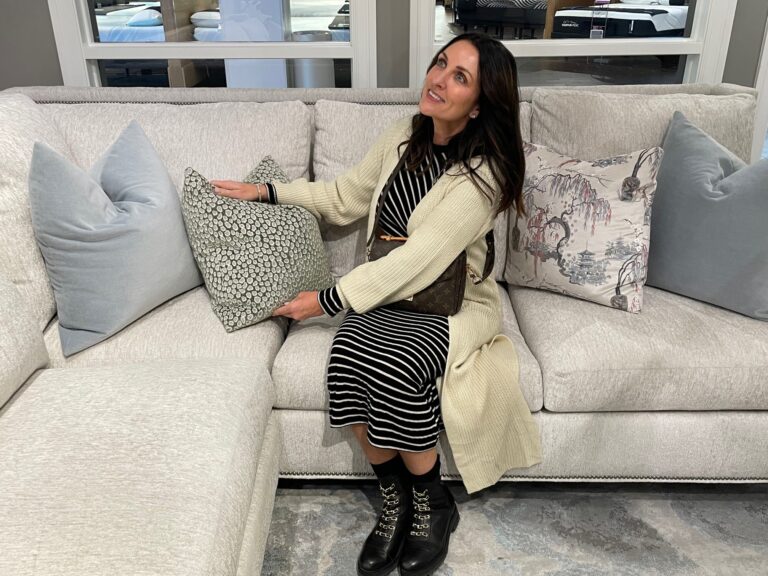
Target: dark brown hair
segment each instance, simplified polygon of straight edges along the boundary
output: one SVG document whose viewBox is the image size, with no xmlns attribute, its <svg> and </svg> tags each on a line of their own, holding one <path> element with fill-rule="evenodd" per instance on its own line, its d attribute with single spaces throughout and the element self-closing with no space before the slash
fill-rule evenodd
<svg viewBox="0 0 768 576">
<path fill-rule="evenodd" d="M 466 33 L 453 38 L 435 56 L 429 65 L 429 69 L 436 65 L 439 55 L 452 44 L 463 40 L 471 43 L 479 53 L 479 71 L 480 89 L 478 118 L 470 119 L 464 130 L 450 139 L 454 157 L 450 160 L 461 165 L 462 169 L 476 186 L 493 201 L 498 191 L 499 199 L 498 214 L 514 205 L 516 212 L 521 215 L 525 212 L 520 201 L 525 171 L 525 162 L 519 116 L 520 102 L 516 64 L 513 56 L 500 42 L 484 34 Z M 424 159 L 432 155 L 432 143 L 434 132 L 432 118 L 418 113 L 412 119 L 412 136 L 400 145 L 406 145 L 406 165 L 409 170 L 416 170 Z M 478 174 L 477 169 L 487 161 L 496 186 Z M 481 161 L 473 166 L 470 160 L 479 156 Z"/>
</svg>

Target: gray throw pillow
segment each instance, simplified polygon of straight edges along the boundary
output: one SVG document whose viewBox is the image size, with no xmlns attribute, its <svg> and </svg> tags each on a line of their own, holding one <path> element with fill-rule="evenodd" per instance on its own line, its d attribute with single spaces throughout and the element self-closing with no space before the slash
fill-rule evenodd
<svg viewBox="0 0 768 576">
<path fill-rule="evenodd" d="M 228 332 L 253 324 L 271 316 L 273 310 L 303 291 L 327 288 L 333 283 L 317 220 L 306 209 L 296 206 L 270 204 L 237 200 L 216 195 L 211 184 L 195 170 L 188 168 L 185 173 L 182 209 L 194 255 L 202 272 L 214 311 Z M 288 181 L 282 171 L 271 157 L 267 157 L 245 178 L 246 182 Z"/>
<path fill-rule="evenodd" d="M 138 123 L 134 120 L 87 173 L 43 143 L 34 144 L 29 180 L 30 203 L 33 227 L 52 284 L 58 312 L 61 344 L 64 355 L 68 356 L 104 340 L 162 303 L 201 284 L 202 280 L 192 255 L 186 236 L 177 191 L 163 163 Z"/>
<path fill-rule="evenodd" d="M 768 159 L 748 166 L 704 132 L 688 121 L 682 113 L 675 112 L 663 144 L 665 154 L 658 177 L 658 186 L 652 213 L 648 276 L 647 284 L 738 312 L 762 320 L 768 320 L 768 236 L 765 231 L 768 212 Z"/>
</svg>

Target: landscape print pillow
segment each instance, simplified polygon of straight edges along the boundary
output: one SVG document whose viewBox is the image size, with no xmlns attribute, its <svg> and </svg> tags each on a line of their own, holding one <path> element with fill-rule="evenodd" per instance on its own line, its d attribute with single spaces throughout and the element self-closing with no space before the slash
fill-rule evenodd
<svg viewBox="0 0 768 576">
<path fill-rule="evenodd" d="M 507 255 L 505 278 L 511 284 L 554 291 L 630 312 L 639 312 L 642 307 L 642 290 L 646 277 L 649 244 L 651 208 L 656 187 L 656 179 L 663 153 L 658 147 L 594 161 L 582 161 L 561 155 L 543 146 L 526 144 L 526 172 L 522 201 L 526 211 L 526 216 L 510 216 L 510 249 Z"/>
</svg>

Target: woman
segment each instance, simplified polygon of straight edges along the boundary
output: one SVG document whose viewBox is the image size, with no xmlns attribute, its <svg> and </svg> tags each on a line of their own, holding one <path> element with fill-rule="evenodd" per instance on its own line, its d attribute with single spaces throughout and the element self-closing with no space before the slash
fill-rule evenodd
<svg viewBox="0 0 768 576">
<path fill-rule="evenodd" d="M 460 312 L 449 317 L 398 310 L 387 306 L 429 286 L 464 249 L 472 271 L 483 271 L 487 249 L 485 238 L 497 214 L 513 205 L 518 212 L 524 173 L 524 157 L 520 130 L 516 64 L 511 54 L 499 42 L 481 34 L 464 34 L 453 39 L 435 56 L 427 72 L 419 104 L 419 113 L 387 130 L 359 164 L 331 183 L 309 183 L 302 179 L 289 184 L 255 185 L 215 180 L 216 192 L 229 197 L 300 205 L 333 224 L 344 225 L 368 216 L 370 232 L 382 188 L 403 154 L 407 157 L 381 208 L 380 222 L 386 233 L 408 237 L 408 241 L 382 258 L 358 266 L 326 291 L 302 293 L 273 312 L 297 320 L 348 310 L 334 339 L 327 373 L 331 426 L 350 426 L 378 477 L 383 500 L 382 513 L 360 552 L 357 569 L 362 576 L 385 575 L 398 565 L 403 576 L 430 575 L 444 560 L 459 516 L 453 496 L 440 479 L 440 462 L 435 448 L 439 433 L 445 431 L 459 470 L 469 493 L 493 484 L 510 468 L 530 466 L 540 461 L 538 431 L 517 384 L 517 356 L 511 342 L 501 335 L 501 306 L 495 281 L 490 277 L 476 284 L 468 282 Z"/>
</svg>

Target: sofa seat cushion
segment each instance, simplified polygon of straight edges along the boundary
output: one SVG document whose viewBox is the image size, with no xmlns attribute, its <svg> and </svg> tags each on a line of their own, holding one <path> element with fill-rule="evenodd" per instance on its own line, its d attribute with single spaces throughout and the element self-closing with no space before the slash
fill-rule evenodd
<svg viewBox="0 0 768 576">
<path fill-rule="evenodd" d="M 286 339 L 277 356 L 272 371 L 272 376 L 276 392 L 276 408 L 296 410 L 328 410 L 328 394 L 326 384 L 326 372 L 333 338 L 344 315 L 338 315 L 332 318 L 325 316 L 291 324 Z M 531 411 L 541 410 L 543 401 L 540 370 L 538 364 L 525 343 L 521 334 L 506 292 L 500 287 L 502 307 L 502 332 L 512 340 L 518 352 L 520 371 L 520 385 Z"/>
<path fill-rule="evenodd" d="M 38 373 L 0 414 L 0 461 L 5 462 L 0 478 L 4 504 L 0 510 L 0 533 L 4 534 L 0 566 L 1 574 L 47 574 L 70 575 L 94 574 L 235 575 L 261 458 L 272 458 L 262 448 L 273 401 L 273 391 L 268 373 L 257 363 L 245 361 L 186 361 L 158 362 L 114 368 L 54 369 Z"/>
<path fill-rule="evenodd" d="M 54 321 L 46 330 L 44 336 L 52 367 L 120 364 L 159 359 L 196 359 L 237 359 L 257 361 L 269 370 L 283 341 L 287 322 L 283 319 L 268 319 L 260 323 L 229 334 L 213 312 L 207 291 L 201 287 L 187 292 L 160 306 L 111 337 L 95 346 L 67 358 L 63 357 L 59 337 L 58 324 Z"/>
<path fill-rule="evenodd" d="M 560 412 L 670 410 L 768 410 L 768 324 L 713 306 L 654 288 L 646 288 L 643 312 L 634 315 L 552 293 L 525 288 L 510 286 L 509 293 L 523 336 L 542 368 L 545 410 Z"/>
</svg>

